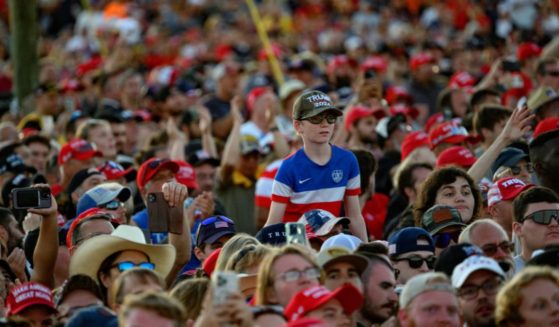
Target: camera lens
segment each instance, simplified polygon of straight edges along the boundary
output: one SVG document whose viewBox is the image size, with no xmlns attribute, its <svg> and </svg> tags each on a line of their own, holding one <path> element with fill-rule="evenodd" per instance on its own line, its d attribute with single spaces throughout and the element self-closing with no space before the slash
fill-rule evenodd
<svg viewBox="0 0 559 327">
<path fill-rule="evenodd" d="M 151 202 L 155 202 L 155 195 L 151 194 L 148 196 L 148 200 Z"/>
</svg>

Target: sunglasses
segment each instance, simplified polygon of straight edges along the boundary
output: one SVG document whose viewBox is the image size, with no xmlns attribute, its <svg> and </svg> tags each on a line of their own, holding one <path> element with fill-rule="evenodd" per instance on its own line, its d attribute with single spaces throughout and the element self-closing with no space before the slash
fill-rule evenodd
<svg viewBox="0 0 559 327">
<path fill-rule="evenodd" d="M 511 253 L 514 249 L 514 244 L 510 242 L 506 241 L 504 241 L 498 244 L 496 243 L 487 244 L 482 247 L 482 249 L 485 255 L 490 257 L 496 254 L 498 249 L 500 248 L 503 252 L 507 253 Z"/>
<path fill-rule="evenodd" d="M 415 269 L 422 268 L 424 261 L 429 269 L 433 269 L 436 261 L 436 257 L 434 256 L 430 256 L 426 258 L 425 258 L 418 256 L 410 256 L 410 257 L 394 259 L 394 261 L 407 261 L 410 268 Z"/>
<path fill-rule="evenodd" d="M 224 221 L 230 224 L 234 224 L 234 222 L 230 219 L 224 216 L 216 216 L 205 219 L 200 223 L 205 226 L 220 221 Z"/>
<path fill-rule="evenodd" d="M 155 268 L 155 264 L 150 262 L 143 262 L 136 264 L 130 261 L 125 261 L 117 263 L 111 266 L 111 268 L 115 268 L 115 267 L 121 272 L 137 267 L 146 269 L 150 270 L 154 270 Z"/>
<path fill-rule="evenodd" d="M 455 232 L 451 232 L 439 233 L 433 236 L 433 240 L 435 245 L 435 247 L 443 249 L 447 247 L 451 243 L 449 242 L 454 241 L 456 243 L 458 243 L 459 236 L 461 232 L 462 231 L 453 231 Z"/>
<path fill-rule="evenodd" d="M 543 225 L 548 225 L 550 224 L 552 219 L 554 219 L 558 224 L 559 222 L 559 210 L 541 210 L 533 213 L 525 217 L 524 218 L 521 222 L 525 222 L 524 221 L 529 219 L 534 221 L 535 223 Z"/>
<path fill-rule="evenodd" d="M 548 71 L 547 70 L 546 75 L 555 77 L 559 77 L 559 71 Z"/>
<path fill-rule="evenodd" d="M 102 208 L 110 210 L 116 210 L 122 206 L 123 206 L 123 203 L 120 201 L 116 199 L 113 200 L 103 205 L 99 206 L 99 208 Z"/>
<path fill-rule="evenodd" d="M 333 124 L 335 123 L 337 119 L 337 115 L 329 114 L 325 114 L 327 115 L 318 115 L 304 119 L 310 122 L 312 124 L 321 124 L 325 118 L 328 124 Z"/>
</svg>

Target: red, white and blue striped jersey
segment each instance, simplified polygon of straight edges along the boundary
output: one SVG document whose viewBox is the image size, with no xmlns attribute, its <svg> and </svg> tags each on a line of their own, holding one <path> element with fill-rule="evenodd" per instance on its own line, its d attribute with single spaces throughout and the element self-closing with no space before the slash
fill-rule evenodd
<svg viewBox="0 0 559 327">
<path fill-rule="evenodd" d="M 357 161 L 353 153 L 347 150 L 331 145 L 332 149 L 331 159 L 323 166 L 317 164 L 308 158 L 302 148 L 284 160 L 275 178 L 272 193 L 272 201 L 288 204 L 282 222 L 296 222 L 305 212 L 315 209 L 326 210 L 339 217 L 343 201 L 346 196 L 360 195 L 360 174 Z"/>
</svg>

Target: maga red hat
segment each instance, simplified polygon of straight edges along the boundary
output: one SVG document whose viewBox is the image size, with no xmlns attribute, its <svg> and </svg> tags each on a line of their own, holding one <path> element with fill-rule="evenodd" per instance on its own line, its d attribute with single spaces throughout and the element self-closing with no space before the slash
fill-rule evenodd
<svg viewBox="0 0 559 327">
<path fill-rule="evenodd" d="M 359 119 L 370 116 L 374 116 L 375 118 L 380 119 L 386 116 L 385 112 L 381 107 L 373 108 L 368 107 L 361 105 L 356 105 L 349 108 L 345 120 L 344 125 L 345 129 L 349 131 L 350 126 Z"/>
<path fill-rule="evenodd" d="M 29 307 L 39 305 L 47 308 L 55 314 L 57 311 L 52 297 L 51 290 L 47 287 L 38 283 L 32 282 L 28 282 L 12 288 L 9 293 L 6 299 L 6 316 L 11 316 L 16 315 Z"/>
<path fill-rule="evenodd" d="M 489 188 L 487 196 L 488 204 L 489 207 L 493 206 L 493 205 L 502 201 L 511 201 L 515 199 L 520 193 L 534 186 L 533 184 L 525 184 L 522 180 L 512 177 L 506 177 L 508 178 L 503 178 L 497 181 Z"/>
<path fill-rule="evenodd" d="M 403 160 L 407 158 L 411 152 L 412 152 L 416 149 L 421 147 L 425 147 L 429 148 L 430 145 L 428 135 L 421 131 L 415 131 L 406 135 L 402 143 L 401 148 L 401 159 Z"/>
<path fill-rule="evenodd" d="M 542 50 L 537 44 L 529 42 L 524 42 L 526 43 L 521 43 L 517 48 L 516 54 L 517 58 L 519 61 L 523 61 L 532 57 L 538 57 L 540 54 Z"/>
<path fill-rule="evenodd" d="M 412 98 L 411 94 L 405 87 L 399 86 L 392 86 L 387 89 L 386 94 L 386 100 L 390 106 L 402 100 L 407 103 L 411 103 L 413 99 Z"/>
<path fill-rule="evenodd" d="M 450 165 L 456 165 L 468 169 L 476 162 L 476 158 L 472 152 L 468 149 L 462 146 L 453 146 L 441 152 L 437 158 L 436 163 L 436 168 L 441 168 Z"/>
<path fill-rule="evenodd" d="M 423 53 L 418 53 L 412 56 L 410 60 L 410 69 L 413 71 L 417 70 L 417 69 L 423 65 L 430 63 L 434 63 L 435 59 L 434 58 L 431 54 L 422 52 Z"/>
<path fill-rule="evenodd" d="M 198 188 L 198 185 L 196 181 L 196 176 L 195 172 L 193 168 L 189 163 L 182 161 L 174 161 L 179 165 L 179 169 L 175 175 L 176 181 L 188 187 L 189 190 Z"/>
<path fill-rule="evenodd" d="M 429 139 L 432 149 L 442 143 L 459 144 L 466 141 L 473 140 L 470 136 L 465 128 L 460 125 L 456 120 L 452 120 L 440 124 L 433 128 L 429 133 Z"/>
<path fill-rule="evenodd" d="M 179 169 L 179 165 L 175 162 L 171 160 L 167 159 L 155 158 L 151 158 L 145 162 L 139 167 L 136 179 L 137 185 L 140 190 L 144 189 L 146 183 L 152 179 L 160 170 L 164 169 L 168 169 L 176 174 Z"/>
<path fill-rule="evenodd" d="M 289 321 L 294 321 L 319 308 L 333 299 L 335 299 L 339 301 L 343 308 L 345 313 L 349 315 L 361 307 L 364 301 L 363 296 L 359 290 L 354 285 L 347 283 L 333 291 L 331 291 L 322 286 L 315 286 L 299 292 L 294 296 L 286 307 L 284 313 L 288 320 Z"/>
<path fill-rule="evenodd" d="M 58 163 L 61 165 L 67 162 L 72 159 L 80 160 L 81 161 L 90 159 L 94 157 L 101 157 L 102 153 L 95 149 L 94 145 L 82 139 L 74 139 L 63 146 L 60 151 L 58 158 Z"/>
<path fill-rule="evenodd" d="M 366 58 L 361 64 L 361 68 L 363 71 L 372 70 L 379 72 L 383 72 L 387 70 L 388 64 L 387 60 L 383 57 L 379 56 L 373 56 Z"/>
<path fill-rule="evenodd" d="M 533 147 L 541 145 L 550 139 L 559 136 L 559 117 L 553 117 L 551 118 L 547 118 L 539 122 L 536 127 L 532 136 L 532 140 L 529 147 Z"/>
</svg>

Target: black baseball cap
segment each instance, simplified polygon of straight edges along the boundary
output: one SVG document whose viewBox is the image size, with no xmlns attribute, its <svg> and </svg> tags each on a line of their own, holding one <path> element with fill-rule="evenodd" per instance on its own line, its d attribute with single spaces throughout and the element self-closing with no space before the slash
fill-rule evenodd
<svg viewBox="0 0 559 327">
<path fill-rule="evenodd" d="M 204 164 L 209 164 L 214 167 L 219 167 L 220 163 L 219 159 L 211 157 L 206 151 L 202 150 L 198 150 L 189 155 L 188 159 L 188 163 L 189 163 L 194 167 L 198 167 Z"/>
<path fill-rule="evenodd" d="M 484 255 L 482 250 L 478 246 L 468 243 L 461 243 L 459 244 L 451 245 L 441 252 L 435 263 L 434 271 L 439 272 L 443 272 L 450 278 L 452 275 L 454 268 L 464 261 L 467 258 L 474 255 Z"/>
<path fill-rule="evenodd" d="M 196 235 L 196 246 L 200 247 L 203 244 L 211 244 L 215 242 L 224 236 L 236 234 L 235 226 L 234 222 L 230 219 L 224 216 L 212 216 L 202 221 L 198 227 Z"/>
<path fill-rule="evenodd" d="M 286 242 L 285 227 L 285 223 L 279 223 L 266 226 L 257 232 L 256 236 L 257 240 L 263 244 L 267 244 L 280 246 L 285 244 Z"/>
</svg>

